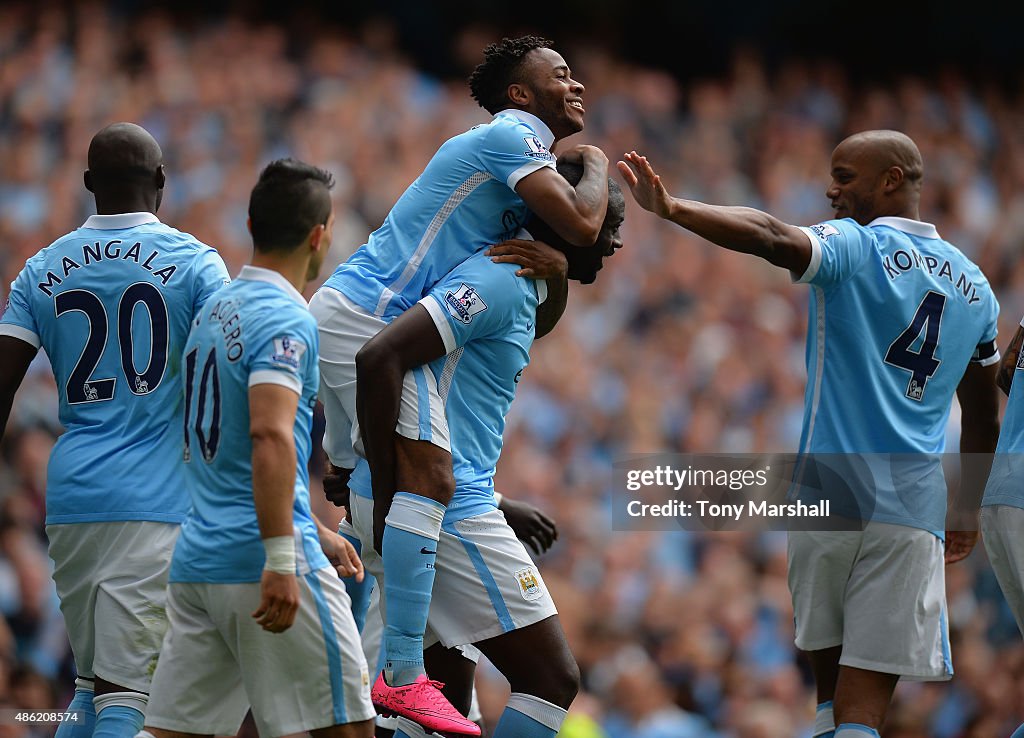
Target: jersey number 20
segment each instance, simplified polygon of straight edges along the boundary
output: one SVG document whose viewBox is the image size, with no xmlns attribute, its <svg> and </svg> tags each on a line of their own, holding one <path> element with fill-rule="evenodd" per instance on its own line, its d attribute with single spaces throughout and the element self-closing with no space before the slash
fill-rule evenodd
<svg viewBox="0 0 1024 738">
<path fill-rule="evenodd" d="M 925 296 L 909 325 L 890 345 L 885 357 L 885 363 L 911 372 L 905 396 L 918 402 L 922 401 L 928 380 L 935 374 L 941 362 L 934 357 L 940 334 L 940 324 L 946 300 L 946 296 L 930 290 Z M 915 351 L 911 348 L 924 333 L 919 350 Z"/>
<path fill-rule="evenodd" d="M 122 369 L 132 394 L 145 395 L 155 390 L 162 380 L 166 368 L 168 345 L 168 312 L 162 295 L 156 287 L 146 282 L 139 282 L 128 287 L 120 298 L 117 311 L 117 331 Z M 76 404 L 107 401 L 113 399 L 116 382 L 116 377 L 97 379 L 92 378 L 106 348 L 109 330 L 107 314 L 103 303 L 97 295 L 87 290 L 77 289 L 57 294 L 54 304 L 57 317 L 69 312 L 81 312 L 88 318 L 89 333 L 80 358 L 71 372 L 65 387 L 68 404 Z M 151 342 L 149 359 L 144 370 L 140 372 L 135 365 L 132 325 L 135 308 L 140 302 L 145 306 L 150 323 Z"/>
</svg>

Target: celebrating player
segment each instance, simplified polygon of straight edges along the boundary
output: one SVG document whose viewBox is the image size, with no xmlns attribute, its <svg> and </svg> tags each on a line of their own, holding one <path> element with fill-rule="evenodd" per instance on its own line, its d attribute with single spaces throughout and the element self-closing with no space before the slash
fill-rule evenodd
<svg viewBox="0 0 1024 738">
<path fill-rule="evenodd" d="M 941 451 L 953 394 L 957 392 L 962 410 L 961 452 L 992 453 L 998 431 L 998 402 L 995 390 L 997 303 L 982 272 L 918 214 L 924 163 L 913 140 L 896 131 L 867 131 L 846 138 L 832 153 L 830 185 L 826 193 L 839 219 L 800 229 L 754 209 L 715 206 L 671 197 L 646 158 L 632 151 L 617 165 L 638 204 L 726 249 L 758 255 L 812 286 L 807 356 L 808 381 L 801 447 L 802 454 L 911 454 L 920 462 L 914 484 L 892 484 L 896 466 L 873 479 L 872 511 L 862 531 L 792 532 L 789 544 L 789 579 L 795 613 L 797 647 L 809 651 L 820 703 L 814 735 L 850 738 L 877 735 L 899 676 L 932 681 L 951 677 L 945 601 L 942 532 L 945 526 L 946 488 L 935 454 Z M 967 557 L 978 535 L 973 523 L 945 533 L 946 562 Z"/>
<path fill-rule="evenodd" d="M 357 354 L 368 339 L 425 295 L 460 262 L 490 246 L 516 235 L 530 208 L 571 244 L 591 245 L 599 233 L 607 205 L 607 158 L 595 147 L 577 146 L 562 156 L 585 165 L 584 178 L 573 188 L 555 171 L 552 144 L 584 128 L 583 85 L 572 78 L 568 65 L 547 40 L 528 36 L 491 45 L 470 79 L 471 94 L 495 118 L 445 142 L 362 248 L 336 270 L 310 303 L 320 329 L 322 392 L 327 424 L 324 446 L 334 471 L 355 467 L 357 385 L 366 370 L 358 367 Z M 479 728 L 436 701 L 436 689 L 423 673 L 422 641 L 434 575 L 434 550 L 444 512 L 454 490 L 447 424 L 436 382 L 424 368 L 407 374 L 398 426 L 373 417 L 361 434 L 375 437 L 369 462 L 374 470 L 375 549 L 382 552 L 388 574 L 384 594 L 391 612 L 384 635 L 386 668 L 373 687 L 374 702 L 384 709 L 400 711 L 423 700 L 448 713 L 448 731 L 476 734 Z M 479 309 L 468 294 L 460 294 L 466 321 Z"/>
<path fill-rule="evenodd" d="M 164 607 L 169 557 L 189 505 L 179 458 L 182 405 L 180 356 L 193 318 L 211 294 L 227 282 L 226 268 L 216 250 L 160 222 L 157 216 L 165 181 L 161 148 L 147 131 L 131 123 L 115 123 L 97 133 L 89 145 L 85 187 L 94 194 L 97 214 L 31 258 L 12 285 L 8 306 L 0 323 L 0 431 L 6 426 L 14 395 L 40 346 L 50 359 L 59 392 L 60 419 L 66 431 L 56 442 L 47 471 L 46 527 L 56 586 L 79 677 L 70 707 L 82 718 L 57 730 L 60 738 L 78 735 L 133 736 L 141 728 L 152 672 L 166 627 Z"/>
<path fill-rule="evenodd" d="M 535 337 L 549 333 L 564 310 L 567 294 L 566 271 L 591 282 L 599 265 L 589 258 L 589 274 L 575 264 L 576 257 L 611 253 L 621 245 L 618 234 L 625 210 L 622 195 L 612 181 L 608 212 L 598 242 L 589 250 L 571 249 L 568 257 L 538 241 L 512 241 L 494 249 L 496 264 L 483 253 L 472 257 L 452 271 L 427 296 L 370 340 L 362 351 L 370 371 L 360 389 L 369 398 L 364 410 L 390 422 L 397 416 L 404 373 L 423 362 L 439 384 L 450 422 L 456 491 L 444 514 L 436 550 L 436 575 L 428 625 L 430 638 L 441 642 L 430 651 L 472 643 L 508 678 L 513 692 L 493 735 L 498 738 L 554 738 L 578 689 L 579 674 L 543 578 L 524 547 L 496 507 L 493 480 L 506 418 Z M 389 575 L 367 543 L 373 538 L 370 466 L 361 461 L 352 478 L 352 523 L 363 542 L 366 565 L 375 575 Z M 461 709 L 468 709 L 474 664 L 462 658 L 462 669 L 447 667 L 445 691 Z M 558 244 L 558 237 L 540 221 L 530 225 L 531 234 Z M 402 729 L 395 735 L 420 738 L 423 729 L 409 721 L 400 721 Z M 392 602 L 385 596 L 382 601 L 386 624 L 392 616 Z M 520 276 L 524 272 L 551 277 L 546 282 Z M 415 716 L 415 722 L 437 731 L 425 716 Z"/>
<path fill-rule="evenodd" d="M 288 158 L 270 163 L 262 172 L 250 198 L 249 224 L 254 246 L 253 262 L 203 309 L 188 339 L 184 361 L 185 394 L 184 451 L 187 484 L 193 505 L 174 551 L 168 586 L 169 629 L 156 670 L 146 723 L 149 736 L 235 735 L 250 705 L 260 735 L 270 737 L 309 731 L 317 738 L 370 738 L 373 728 L 368 674 L 345 590 L 336 574 L 361 574 L 359 559 L 345 540 L 316 521 L 310 512 L 307 463 L 313 410 L 319 385 L 316 325 L 299 290 L 315 277 L 330 243 L 333 221 L 329 173 Z"/>
</svg>

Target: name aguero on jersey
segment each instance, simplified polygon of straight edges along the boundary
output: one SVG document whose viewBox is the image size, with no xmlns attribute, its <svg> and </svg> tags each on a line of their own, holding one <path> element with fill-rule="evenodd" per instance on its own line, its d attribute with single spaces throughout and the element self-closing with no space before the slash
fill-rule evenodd
<svg viewBox="0 0 1024 738">
<path fill-rule="evenodd" d="M 936 267 L 938 267 L 937 277 L 945 278 L 959 290 L 968 301 L 968 305 L 981 301 L 976 288 L 963 272 L 958 273 L 955 282 L 952 266 L 950 260 L 942 260 L 940 266 L 940 260 L 934 256 L 922 255 L 914 248 L 907 250 L 901 249 L 883 259 L 883 267 L 891 282 L 912 269 L 926 270 L 931 275 L 936 275 Z"/>
<path fill-rule="evenodd" d="M 127 251 L 122 251 L 122 240 L 111 240 L 104 244 L 99 242 L 83 244 L 81 264 L 67 256 L 63 257 L 60 269 L 63 273 L 63 278 L 53 271 L 47 271 L 45 281 L 39 282 L 37 287 L 49 297 L 54 297 L 51 288 L 60 284 L 75 270 L 105 261 L 133 261 L 142 268 L 150 272 L 166 286 L 177 270 L 177 265 L 167 265 L 155 270 L 153 261 L 160 256 L 160 252 L 153 248 L 143 261 L 141 257 L 142 242 L 135 242 Z"/>
</svg>

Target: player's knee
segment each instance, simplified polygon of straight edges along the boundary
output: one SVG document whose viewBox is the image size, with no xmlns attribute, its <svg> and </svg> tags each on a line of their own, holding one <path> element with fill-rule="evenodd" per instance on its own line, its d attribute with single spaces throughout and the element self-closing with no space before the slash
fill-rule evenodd
<svg viewBox="0 0 1024 738">
<path fill-rule="evenodd" d="M 578 664 L 567 651 L 562 657 L 545 663 L 544 669 L 531 671 L 530 675 L 519 684 L 513 684 L 513 691 L 533 695 L 553 704 L 567 709 L 579 691 L 581 678 Z"/>
</svg>

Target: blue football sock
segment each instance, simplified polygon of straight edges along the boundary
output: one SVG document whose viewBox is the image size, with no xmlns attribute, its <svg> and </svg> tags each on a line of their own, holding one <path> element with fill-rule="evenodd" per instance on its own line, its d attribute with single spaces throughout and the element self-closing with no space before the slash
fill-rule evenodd
<svg viewBox="0 0 1024 738">
<path fill-rule="evenodd" d="M 814 728 L 812 734 L 813 738 L 834 738 L 835 732 L 833 709 L 833 702 L 831 700 L 817 704 Z"/>
<path fill-rule="evenodd" d="M 567 711 L 540 698 L 522 693 L 512 693 L 493 733 L 493 738 L 555 738 L 567 713 Z"/>
<path fill-rule="evenodd" d="M 423 673 L 423 634 L 426 626 L 435 572 L 436 552 L 445 506 L 428 498 L 404 492 L 397 492 L 387 518 L 383 541 L 384 595 L 387 615 L 383 638 L 386 656 L 385 679 L 390 686 L 410 684 Z"/>
<path fill-rule="evenodd" d="M 836 726 L 835 738 L 880 738 L 879 733 L 874 729 L 866 725 L 855 723 L 844 723 Z"/>
<path fill-rule="evenodd" d="M 351 601 L 351 609 L 358 631 L 362 633 L 373 587 L 376 579 L 368 573 L 364 572 L 364 578 L 362 582 L 357 582 L 355 577 L 346 577 L 342 580 Z M 350 524 L 343 519 L 337 532 L 352 544 L 357 553 L 361 555 L 361 541 L 355 534 Z"/>
<path fill-rule="evenodd" d="M 120 705 L 114 705 L 102 709 L 98 714 L 93 733 L 93 738 L 133 738 L 144 727 L 144 714 L 136 709 Z"/>
<path fill-rule="evenodd" d="M 93 703 L 94 693 L 93 689 L 77 685 L 83 680 L 78 680 L 72 701 L 68 704 L 67 712 L 75 713 L 75 719 L 62 722 L 59 725 L 54 738 L 91 738 L 96 720 L 96 715 Z"/>
</svg>

